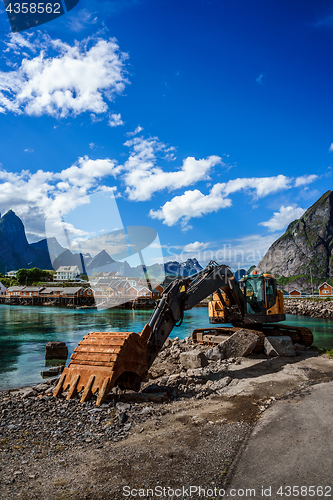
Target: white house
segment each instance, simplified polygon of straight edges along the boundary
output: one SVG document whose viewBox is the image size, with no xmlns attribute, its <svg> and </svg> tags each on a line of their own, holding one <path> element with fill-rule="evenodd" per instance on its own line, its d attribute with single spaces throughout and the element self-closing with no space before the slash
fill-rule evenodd
<svg viewBox="0 0 333 500">
<path fill-rule="evenodd" d="M 56 278 L 54 279 L 64 281 L 73 280 L 77 278 L 80 274 L 80 269 L 76 266 L 60 266 L 57 271 Z"/>
<path fill-rule="evenodd" d="M 16 275 L 17 271 L 10 271 L 6 273 L 6 276 L 9 277 L 16 277 Z"/>
<path fill-rule="evenodd" d="M 0 281 L 0 296 L 2 295 L 6 295 L 6 288 Z"/>
</svg>

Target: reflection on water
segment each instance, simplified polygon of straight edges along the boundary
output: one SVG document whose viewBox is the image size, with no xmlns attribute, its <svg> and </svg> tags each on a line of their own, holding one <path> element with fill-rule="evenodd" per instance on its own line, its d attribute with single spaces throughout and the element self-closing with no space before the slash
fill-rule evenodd
<svg viewBox="0 0 333 500">
<path fill-rule="evenodd" d="M 92 331 L 129 331 L 140 332 L 151 316 L 151 310 L 134 310 L 112 309 L 104 311 L 88 310 L 68 310 L 63 308 L 43 307 L 29 307 L 0 305 L 0 340 L 1 344 L 0 357 L 0 389 L 9 388 L 37 383 L 43 380 L 40 375 L 45 366 L 45 344 L 51 340 L 63 341 L 67 344 L 70 355 L 84 335 Z M 315 346 L 333 348 L 333 321 L 288 315 L 286 323 L 309 327 L 313 331 L 315 338 Z M 206 308 L 195 308 L 190 311 L 186 311 L 182 325 L 172 331 L 171 336 L 183 338 L 190 335 L 194 328 L 203 328 L 211 326 L 208 321 L 208 313 Z"/>
</svg>

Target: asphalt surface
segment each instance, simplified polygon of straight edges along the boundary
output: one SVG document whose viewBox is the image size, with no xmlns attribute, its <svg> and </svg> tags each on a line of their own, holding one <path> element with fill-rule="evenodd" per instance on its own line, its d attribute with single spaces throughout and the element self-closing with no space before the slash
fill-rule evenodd
<svg viewBox="0 0 333 500">
<path fill-rule="evenodd" d="M 275 402 L 265 413 L 240 451 L 233 469 L 229 471 L 226 492 L 229 498 L 246 498 L 285 499 L 289 498 L 310 499 L 333 499 L 333 381 L 312 386 L 305 390 L 288 398 Z"/>
</svg>

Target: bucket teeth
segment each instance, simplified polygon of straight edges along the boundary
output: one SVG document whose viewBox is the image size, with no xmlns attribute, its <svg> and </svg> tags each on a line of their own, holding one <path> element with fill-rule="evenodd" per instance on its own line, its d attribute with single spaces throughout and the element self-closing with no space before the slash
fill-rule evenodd
<svg viewBox="0 0 333 500">
<path fill-rule="evenodd" d="M 58 383 L 53 393 L 54 398 L 55 397 L 60 396 L 63 391 L 63 385 L 66 375 L 67 374 L 63 373 L 60 378 Z"/>
<path fill-rule="evenodd" d="M 68 400 L 75 397 L 77 393 L 77 387 L 80 377 L 80 376 L 78 373 L 74 378 L 69 388 L 66 400 Z"/>
<path fill-rule="evenodd" d="M 136 386 L 133 381 L 128 387 L 138 391 L 137 380 L 141 380 L 148 369 L 147 339 L 150 330 L 147 325 L 143 331 L 145 335 L 141 336 L 133 332 L 92 332 L 84 337 L 72 355 L 69 365 L 65 368 L 55 389 L 53 395 L 60 396 L 62 392 L 68 389 L 67 400 L 73 398 L 80 392 L 81 396 L 80 402 L 84 403 L 89 400 L 93 394 L 98 394 L 96 403 L 99 407 L 106 399 L 111 388 L 117 384 L 118 379 L 123 381 L 122 377 L 128 373 L 136 375 Z"/>
<path fill-rule="evenodd" d="M 104 402 L 108 394 L 110 387 L 111 378 L 110 377 L 106 377 L 103 382 L 103 384 L 99 392 L 99 394 L 97 398 L 96 405 L 99 406 Z"/>
<path fill-rule="evenodd" d="M 80 402 L 83 403 L 90 399 L 92 395 L 92 388 L 95 378 L 95 377 L 93 374 L 89 379 L 88 383 L 85 388 L 81 398 Z"/>
</svg>

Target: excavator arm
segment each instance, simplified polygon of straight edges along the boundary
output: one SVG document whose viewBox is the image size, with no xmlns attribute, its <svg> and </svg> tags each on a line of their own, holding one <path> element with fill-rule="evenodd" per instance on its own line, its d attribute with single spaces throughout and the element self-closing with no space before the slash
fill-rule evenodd
<svg viewBox="0 0 333 500">
<path fill-rule="evenodd" d="M 191 277 L 174 280 L 165 290 L 148 323 L 139 334 L 132 332 L 92 332 L 85 336 L 71 357 L 71 361 L 64 371 L 54 391 L 54 396 L 58 396 L 64 391 L 68 390 L 67 399 L 74 397 L 77 393 L 81 393 L 81 402 L 85 402 L 94 394 L 98 393 L 96 405 L 102 404 L 112 387 L 117 385 L 123 389 L 139 390 L 142 381 L 174 327 L 182 323 L 184 311 L 189 310 L 210 294 L 221 288 L 228 294 L 244 315 L 244 296 L 238 285 L 234 276 L 228 267 L 212 261 L 203 270 Z"/>
</svg>

